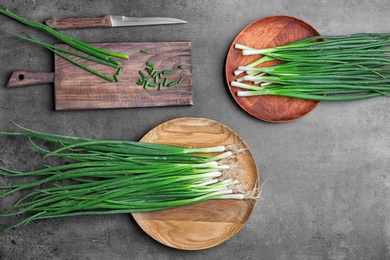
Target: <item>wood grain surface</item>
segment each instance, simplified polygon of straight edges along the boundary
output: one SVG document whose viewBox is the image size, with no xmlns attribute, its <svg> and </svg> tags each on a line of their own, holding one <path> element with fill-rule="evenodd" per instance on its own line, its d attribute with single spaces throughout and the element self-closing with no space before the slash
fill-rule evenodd
<svg viewBox="0 0 390 260">
<path fill-rule="evenodd" d="M 54 29 L 75 29 L 80 28 L 101 27 L 112 27 L 112 23 L 109 15 L 101 17 L 97 18 L 83 17 L 76 17 L 60 19 L 55 17 L 50 18 L 45 21 L 46 25 L 47 25 Z"/>
<path fill-rule="evenodd" d="M 55 54 L 55 110 L 91 109 L 135 107 L 169 106 L 192 105 L 192 85 L 191 42 L 135 42 L 133 43 L 101 43 L 93 45 L 106 49 L 130 55 L 128 60 L 120 59 L 123 70 L 119 78 L 120 82 L 110 82 L 92 74 L 76 66 Z M 159 91 L 157 87 L 146 90 L 143 87 L 136 84 L 137 80 L 141 77 L 139 71 L 144 69 L 148 61 L 154 63 L 156 70 L 160 71 L 167 70 L 172 70 L 173 74 L 167 75 L 170 81 L 176 81 L 183 77 L 183 82 L 172 87 L 166 87 Z M 112 76 L 116 73 L 117 69 L 92 62 L 74 58 L 77 60 L 90 67 L 108 75 Z M 150 54 L 140 53 L 141 48 L 149 50 Z M 179 65 L 183 65 L 185 69 L 178 69 Z M 68 47 L 65 44 L 61 47 Z"/>
<path fill-rule="evenodd" d="M 28 71 L 20 70 L 18 71 L 14 71 L 11 75 L 7 84 L 7 88 L 21 87 L 25 86 L 43 84 L 50 83 L 54 83 L 55 76 L 55 72 Z"/>
<path fill-rule="evenodd" d="M 185 250 L 197 250 L 204 249 L 216 246 L 232 238 L 245 225 L 251 214 L 257 200 L 249 199 L 244 200 L 211 200 L 192 205 L 175 208 L 167 210 L 143 213 L 134 213 L 133 217 L 139 225 L 146 233 L 159 242 L 170 247 Z M 240 144 L 244 147 L 248 148 L 244 141 L 232 130 L 225 126 L 215 121 L 203 118 L 178 118 L 164 123 L 153 129 L 142 138 L 141 141 L 184 146 L 189 147 L 205 147 L 219 145 L 223 145 Z M 237 161 L 240 162 L 240 169 L 245 173 L 239 175 L 239 180 L 243 183 L 250 189 L 255 189 L 257 196 L 258 192 L 259 176 L 256 163 L 249 149 L 238 156 Z M 245 235 L 241 238 L 245 240 Z"/>
<path fill-rule="evenodd" d="M 270 122 L 279 123 L 295 120 L 311 112 L 321 102 L 315 101 L 310 101 L 299 99 L 267 95 L 268 96 L 242 97 L 238 97 L 237 92 L 240 88 L 232 87 L 229 83 L 242 75 L 236 76 L 232 73 L 240 65 L 246 65 L 260 58 L 261 55 L 242 56 L 241 50 L 234 49 L 234 44 L 239 43 L 254 48 L 269 48 L 284 45 L 302 39 L 317 35 L 319 34 L 313 27 L 301 20 L 287 16 L 270 16 L 253 22 L 243 29 L 234 40 L 228 52 L 225 68 L 226 78 L 229 90 L 237 104 L 244 110 L 251 115 L 259 119 Z M 260 66 L 271 66 L 276 64 L 276 62 L 267 62 Z"/>
</svg>

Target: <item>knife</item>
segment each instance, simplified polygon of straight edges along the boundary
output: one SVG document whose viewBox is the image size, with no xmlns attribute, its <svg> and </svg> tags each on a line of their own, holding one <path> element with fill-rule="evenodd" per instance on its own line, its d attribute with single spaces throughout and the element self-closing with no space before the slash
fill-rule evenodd
<svg viewBox="0 0 390 260">
<path fill-rule="evenodd" d="M 154 25 L 170 24 L 187 23 L 187 21 L 182 20 L 174 18 L 164 17 L 131 17 L 111 15 L 107 15 L 102 17 L 97 18 L 87 17 L 74 17 L 61 19 L 53 17 L 45 21 L 46 25 L 54 29 L 69 29 L 80 28 L 103 27 L 133 26 Z"/>
</svg>

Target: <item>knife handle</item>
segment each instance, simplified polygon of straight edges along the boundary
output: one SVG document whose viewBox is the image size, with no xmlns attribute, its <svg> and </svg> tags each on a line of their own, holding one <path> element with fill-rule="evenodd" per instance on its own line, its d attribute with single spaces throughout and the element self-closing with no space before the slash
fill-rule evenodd
<svg viewBox="0 0 390 260">
<path fill-rule="evenodd" d="M 27 71 L 22 70 L 18 71 L 15 71 L 12 73 L 7 85 L 8 88 L 19 87 L 49 83 L 54 83 L 55 75 L 53 72 L 45 72 Z"/>
<path fill-rule="evenodd" d="M 102 27 L 109 27 L 113 26 L 111 21 L 110 16 L 107 15 L 99 18 L 80 17 L 76 17 L 60 19 L 55 17 L 53 17 L 45 21 L 46 25 L 54 29 L 72 29 L 81 28 Z"/>
</svg>

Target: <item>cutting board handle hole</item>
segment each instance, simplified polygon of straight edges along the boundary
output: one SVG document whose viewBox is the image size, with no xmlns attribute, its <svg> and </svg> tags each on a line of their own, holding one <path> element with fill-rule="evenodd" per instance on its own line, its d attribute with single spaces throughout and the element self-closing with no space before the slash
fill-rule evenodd
<svg viewBox="0 0 390 260">
<path fill-rule="evenodd" d="M 25 77 L 24 74 L 19 74 L 18 77 L 18 79 L 22 81 L 22 79 L 23 81 Z"/>
</svg>

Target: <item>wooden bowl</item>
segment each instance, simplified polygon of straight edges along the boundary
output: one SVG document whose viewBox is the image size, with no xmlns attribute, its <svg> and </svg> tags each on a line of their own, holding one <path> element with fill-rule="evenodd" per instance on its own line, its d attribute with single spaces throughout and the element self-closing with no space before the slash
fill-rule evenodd
<svg viewBox="0 0 390 260">
<path fill-rule="evenodd" d="M 196 204 L 160 211 L 141 213 L 132 213 L 133 217 L 140 227 L 150 236 L 159 242 L 173 248 L 185 250 L 197 250 L 204 249 L 216 246 L 230 239 L 244 226 L 252 212 L 257 200 L 210 200 Z M 183 146 L 190 147 L 204 147 L 220 145 L 240 144 L 247 149 L 247 146 L 239 136 L 232 130 L 218 122 L 202 118 L 180 118 L 168 121 L 154 128 L 141 139 L 142 142 L 148 142 Z M 245 171 L 245 175 L 240 175 L 240 180 L 248 185 L 249 188 L 254 189 L 258 196 L 259 178 L 257 167 L 254 159 L 249 149 L 239 155 L 237 160 L 241 162 L 240 169 Z"/>
<path fill-rule="evenodd" d="M 260 58 L 261 55 L 242 56 L 241 50 L 235 49 L 234 44 L 239 43 L 254 48 L 266 48 L 284 45 L 295 41 L 313 36 L 320 35 L 315 29 L 303 21 L 293 17 L 285 16 L 270 16 L 256 21 L 250 24 L 239 33 L 232 43 L 228 52 L 225 67 L 226 78 L 229 89 L 234 99 L 243 110 L 255 117 L 264 121 L 277 123 L 288 122 L 299 118 L 307 114 L 319 105 L 320 101 L 311 101 L 300 99 L 276 96 L 268 95 L 264 96 L 244 97 L 238 97 L 237 92 L 240 88 L 232 87 L 230 83 L 242 75 L 236 76 L 232 73 L 240 65 L 246 65 Z M 260 66 L 271 66 L 276 64 L 276 62 L 268 62 Z"/>
</svg>

